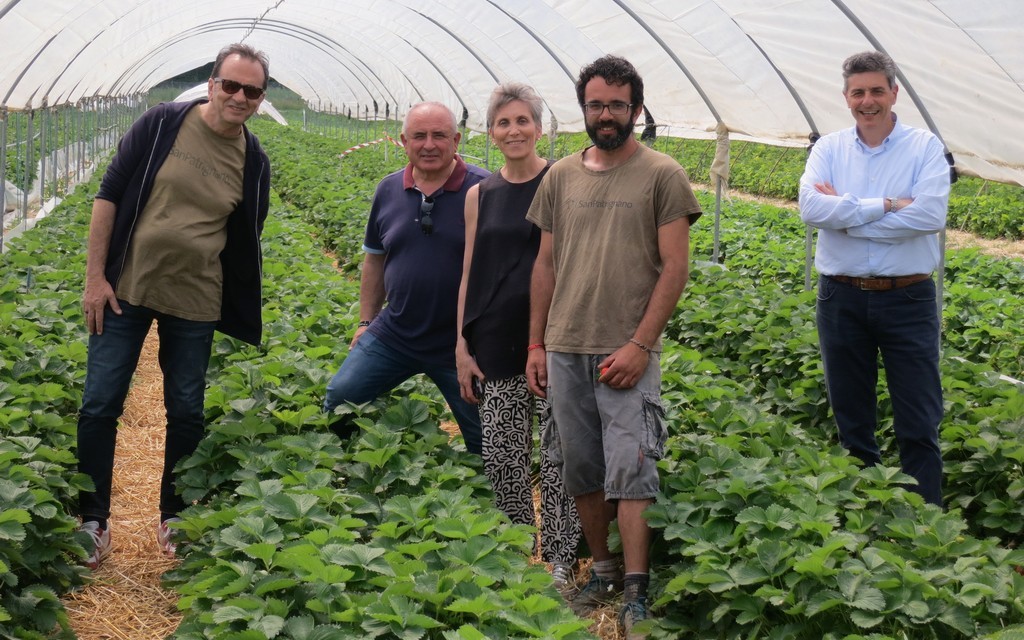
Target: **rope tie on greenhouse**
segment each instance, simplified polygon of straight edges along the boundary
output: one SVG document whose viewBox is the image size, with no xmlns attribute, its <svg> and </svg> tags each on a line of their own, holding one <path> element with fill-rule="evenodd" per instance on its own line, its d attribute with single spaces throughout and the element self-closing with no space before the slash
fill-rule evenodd
<svg viewBox="0 0 1024 640">
<path fill-rule="evenodd" d="M 384 142 L 389 142 L 399 147 L 405 147 L 400 141 L 396 140 L 389 135 L 385 134 L 383 137 L 370 141 L 358 144 L 347 149 L 337 157 L 342 158 L 357 150 L 369 147 Z"/>
</svg>

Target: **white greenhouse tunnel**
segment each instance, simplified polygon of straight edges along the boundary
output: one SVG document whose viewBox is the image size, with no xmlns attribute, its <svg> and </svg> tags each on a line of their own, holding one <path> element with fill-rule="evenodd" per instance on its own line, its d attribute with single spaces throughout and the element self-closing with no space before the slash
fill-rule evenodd
<svg viewBox="0 0 1024 640">
<path fill-rule="evenodd" d="M 572 82 L 581 67 L 606 52 L 631 59 L 645 80 L 647 105 L 663 135 L 713 138 L 718 130 L 730 138 L 805 147 L 813 136 L 849 126 L 852 121 L 841 95 L 840 62 L 851 53 L 874 48 L 888 52 L 900 66 L 898 115 L 909 124 L 930 129 L 943 140 L 959 173 L 1024 186 L 1024 0 L 230 0 L 178 2 L 163 0 L 3 0 L 0 6 L 0 119 L 11 112 L 140 95 L 164 80 L 209 63 L 223 45 L 241 40 L 269 53 L 273 78 L 298 93 L 312 108 L 363 113 L 375 103 L 400 116 L 417 100 L 438 100 L 467 115 L 467 127 L 482 132 L 487 99 L 496 82 L 512 79 L 531 83 L 546 100 L 545 126 L 563 132 L 583 129 Z"/>
</svg>

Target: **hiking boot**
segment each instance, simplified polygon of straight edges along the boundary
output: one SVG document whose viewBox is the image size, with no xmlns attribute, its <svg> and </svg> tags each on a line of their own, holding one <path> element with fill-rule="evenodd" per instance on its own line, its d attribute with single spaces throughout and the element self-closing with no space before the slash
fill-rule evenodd
<svg viewBox="0 0 1024 640">
<path fill-rule="evenodd" d="M 626 602 L 620 611 L 618 617 L 618 622 L 622 637 L 628 640 L 642 640 L 648 637 L 646 633 L 632 631 L 634 624 L 638 623 L 648 618 L 645 596 L 640 598 Z"/>
<path fill-rule="evenodd" d="M 601 577 L 591 568 L 591 577 L 587 583 L 568 604 L 575 614 L 582 617 L 587 615 L 596 609 L 612 603 L 622 591 L 623 584 L 621 579 L 615 580 Z"/>
<path fill-rule="evenodd" d="M 158 545 L 163 553 L 170 558 L 174 558 L 176 554 L 177 544 L 173 539 L 175 536 L 176 532 L 168 526 L 169 523 L 180 522 L 182 518 L 172 517 L 159 523 L 157 529 L 157 539 Z"/>
<path fill-rule="evenodd" d="M 551 567 L 551 573 L 553 584 L 556 589 L 564 598 L 568 599 L 575 593 L 576 589 L 575 573 L 570 565 L 562 562 L 554 562 Z"/>
<path fill-rule="evenodd" d="M 87 534 L 93 543 L 93 548 L 90 555 L 86 559 L 84 564 L 92 570 L 96 570 L 102 561 L 110 552 L 112 548 L 109 529 L 100 528 L 100 523 L 93 521 L 86 521 L 79 526 L 78 530 Z"/>
</svg>

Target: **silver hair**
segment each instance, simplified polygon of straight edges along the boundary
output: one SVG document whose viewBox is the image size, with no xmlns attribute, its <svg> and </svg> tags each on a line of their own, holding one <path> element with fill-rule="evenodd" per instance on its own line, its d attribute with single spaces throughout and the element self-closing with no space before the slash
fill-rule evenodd
<svg viewBox="0 0 1024 640">
<path fill-rule="evenodd" d="M 498 110 L 510 103 L 516 101 L 521 101 L 528 106 L 534 123 L 540 125 L 542 116 L 542 100 L 532 87 L 523 83 L 510 81 L 499 84 L 491 94 L 486 116 L 486 124 L 488 131 L 493 125 L 495 116 Z"/>
</svg>

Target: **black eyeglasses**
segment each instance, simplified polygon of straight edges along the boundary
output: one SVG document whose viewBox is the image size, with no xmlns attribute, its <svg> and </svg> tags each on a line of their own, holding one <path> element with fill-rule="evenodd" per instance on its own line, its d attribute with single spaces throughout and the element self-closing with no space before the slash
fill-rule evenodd
<svg viewBox="0 0 1024 640">
<path fill-rule="evenodd" d="M 434 205 L 434 199 L 421 193 L 422 197 L 420 208 L 420 216 L 419 221 L 422 232 L 426 235 L 431 235 L 433 231 L 433 222 L 431 216 L 431 212 Z"/>
<path fill-rule="evenodd" d="M 224 92 L 229 95 L 233 95 L 242 90 L 246 98 L 251 100 L 255 100 L 261 97 L 264 93 L 264 89 L 253 85 L 243 84 L 239 82 L 232 80 L 220 78 L 214 78 L 214 83 L 220 83 Z"/>
<path fill-rule="evenodd" d="M 601 115 L 606 107 L 611 115 L 625 115 L 633 106 L 633 104 L 616 101 L 608 104 L 597 102 L 588 102 L 581 105 L 585 113 L 592 116 Z"/>
</svg>

